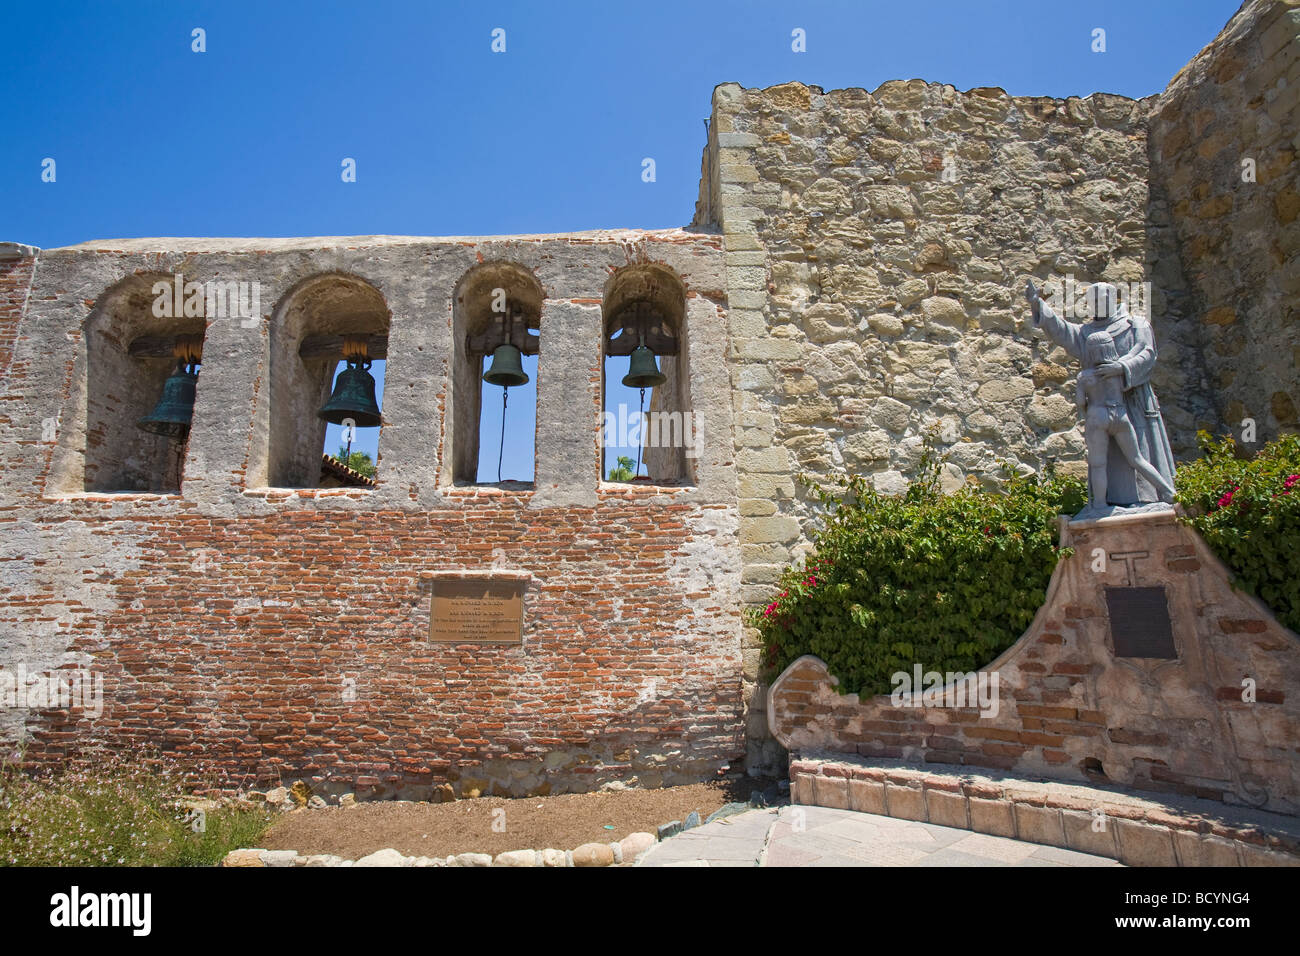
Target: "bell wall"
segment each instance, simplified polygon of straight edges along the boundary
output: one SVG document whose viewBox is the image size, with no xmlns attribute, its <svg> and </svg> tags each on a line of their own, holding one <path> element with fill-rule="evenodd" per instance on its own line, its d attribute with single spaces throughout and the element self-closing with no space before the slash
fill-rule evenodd
<svg viewBox="0 0 1300 956">
<path fill-rule="evenodd" d="M 651 786 L 706 777 L 741 756 L 739 551 L 728 387 L 715 373 L 727 360 L 719 237 L 668 230 L 504 239 L 122 240 L 40 252 L 9 246 L 0 266 L 1 445 L 0 508 L 0 666 L 11 673 L 85 669 L 103 678 L 102 713 L 43 705 L 0 710 L 0 734 L 9 745 L 23 739 L 30 763 L 50 766 L 95 743 L 126 751 L 155 746 L 214 769 L 230 788 L 304 779 L 319 793 L 429 797 L 437 787 L 514 794 L 586 790 L 616 779 Z M 180 273 L 189 280 L 230 279 L 260 283 L 260 316 L 207 318 L 198 394 L 179 493 L 87 492 L 77 479 L 87 442 L 87 365 L 104 308 L 127 308 L 135 322 L 121 339 L 151 330 L 140 281 Z M 602 293 L 620 267 L 657 262 L 682 281 L 693 342 L 689 392 L 705 441 L 690 487 L 629 486 L 601 481 Z M 530 487 L 453 484 L 449 479 L 454 292 L 460 279 L 480 262 L 510 261 L 533 273 L 542 286 L 535 479 Z M 338 332 L 337 316 L 381 298 L 389 334 L 377 487 L 333 489 L 265 487 L 285 421 L 316 433 L 314 392 L 304 404 L 270 382 L 298 357 L 281 322 Z M 527 578 L 523 638 L 516 646 L 431 643 L 430 574 L 449 571 L 498 572 Z"/>
</svg>

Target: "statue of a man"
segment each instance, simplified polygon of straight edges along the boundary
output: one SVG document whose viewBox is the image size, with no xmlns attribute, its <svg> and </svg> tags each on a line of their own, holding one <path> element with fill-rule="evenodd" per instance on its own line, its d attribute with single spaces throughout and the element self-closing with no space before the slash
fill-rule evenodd
<svg viewBox="0 0 1300 956">
<path fill-rule="evenodd" d="M 1087 301 L 1093 318 L 1090 322 L 1072 323 L 1057 315 L 1041 298 L 1031 280 L 1025 290 L 1035 324 L 1088 368 L 1098 349 L 1088 350 L 1088 338 L 1094 332 L 1107 334 L 1114 344 L 1116 358 L 1091 364 L 1091 377 L 1104 380 L 1115 379 L 1136 437 L 1136 450 L 1119 446 L 1115 427 L 1103 436 L 1098 423 L 1084 423 L 1089 448 L 1090 510 L 1099 511 L 1111 506 L 1132 507 L 1172 501 L 1175 464 L 1156 397 L 1149 382 L 1157 356 L 1151 324 L 1143 317 L 1128 314 L 1113 285 L 1097 282 L 1087 289 Z M 1162 478 L 1158 485 L 1150 479 Z"/>
</svg>

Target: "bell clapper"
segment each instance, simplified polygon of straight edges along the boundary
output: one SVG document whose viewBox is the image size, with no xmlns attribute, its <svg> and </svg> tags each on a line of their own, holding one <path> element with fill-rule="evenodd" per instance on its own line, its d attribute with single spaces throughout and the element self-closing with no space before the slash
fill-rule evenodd
<svg viewBox="0 0 1300 956">
<path fill-rule="evenodd" d="M 638 421 L 643 431 L 645 426 L 644 417 L 644 408 L 645 386 L 640 387 L 639 414 Z M 644 446 L 644 435 L 640 433 L 640 439 L 638 443 L 637 465 L 633 475 L 634 479 L 638 477 L 640 471 L 642 450 Z"/>
<path fill-rule="evenodd" d="M 503 409 L 502 413 L 500 441 L 498 464 L 498 485 L 502 480 L 502 467 L 504 444 L 504 435 L 506 415 L 506 411 L 508 400 L 508 385 L 503 388 Z"/>
</svg>

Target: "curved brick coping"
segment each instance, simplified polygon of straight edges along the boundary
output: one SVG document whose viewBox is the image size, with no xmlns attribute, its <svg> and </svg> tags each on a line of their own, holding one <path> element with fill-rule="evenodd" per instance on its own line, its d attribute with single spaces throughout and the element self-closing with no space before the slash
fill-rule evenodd
<svg viewBox="0 0 1300 956">
<path fill-rule="evenodd" d="M 331 855 L 304 855 L 292 850 L 240 849 L 229 852 L 221 863 L 222 867 L 561 867 L 631 866 L 657 842 L 655 835 L 647 832 L 636 832 L 624 837 L 621 841 L 606 843 L 588 843 L 569 851 L 550 849 L 505 851 L 494 856 L 482 853 L 464 853 L 442 857 L 407 857 L 392 849 L 383 849 L 355 861 Z"/>
<path fill-rule="evenodd" d="M 972 774 L 964 768 L 936 765 L 923 769 L 894 761 L 871 761 L 842 755 L 808 755 L 791 757 L 791 803 L 857 811 L 931 823 L 1108 857 L 1131 866 L 1300 866 L 1300 818 L 1192 799 L 1173 802 L 1114 789 L 1017 778 L 999 774 Z"/>
</svg>

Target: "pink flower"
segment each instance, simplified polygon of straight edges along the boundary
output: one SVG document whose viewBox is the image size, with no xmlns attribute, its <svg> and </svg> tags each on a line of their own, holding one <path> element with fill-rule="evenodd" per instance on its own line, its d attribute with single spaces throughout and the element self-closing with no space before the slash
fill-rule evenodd
<svg viewBox="0 0 1300 956">
<path fill-rule="evenodd" d="M 1218 499 L 1217 505 L 1221 508 L 1228 506 L 1231 502 L 1235 491 L 1238 490 L 1239 486 L 1234 486 L 1234 487 Z"/>
</svg>

